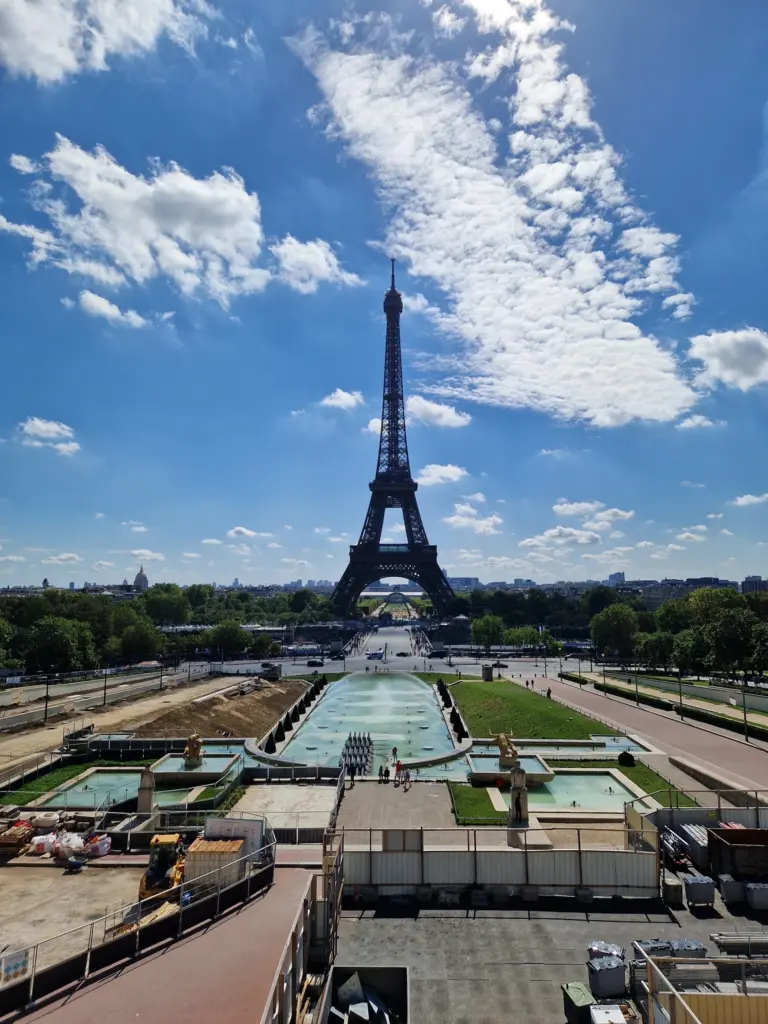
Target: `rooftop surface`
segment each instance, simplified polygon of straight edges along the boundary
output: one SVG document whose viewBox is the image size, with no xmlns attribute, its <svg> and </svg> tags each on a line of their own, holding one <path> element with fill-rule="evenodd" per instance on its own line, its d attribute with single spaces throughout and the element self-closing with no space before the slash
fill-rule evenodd
<svg viewBox="0 0 768 1024">
<path fill-rule="evenodd" d="M 646 911 L 639 902 L 605 900 L 605 908 L 578 909 L 573 900 L 548 900 L 529 910 L 422 910 L 415 916 L 404 911 L 388 916 L 379 911 L 343 911 L 336 964 L 343 965 L 405 965 L 410 967 L 411 1019 L 422 1024 L 494 1024 L 507 1019 L 533 1024 L 562 1024 L 564 1019 L 561 984 L 571 981 L 587 982 L 587 945 L 595 938 L 629 947 L 632 941 L 647 938 L 699 938 L 716 954 L 708 935 L 718 930 L 753 932 L 764 930 L 764 925 L 754 920 L 731 917 L 720 902 L 716 911 L 695 916 L 687 911 L 666 912 L 658 905 Z"/>
</svg>

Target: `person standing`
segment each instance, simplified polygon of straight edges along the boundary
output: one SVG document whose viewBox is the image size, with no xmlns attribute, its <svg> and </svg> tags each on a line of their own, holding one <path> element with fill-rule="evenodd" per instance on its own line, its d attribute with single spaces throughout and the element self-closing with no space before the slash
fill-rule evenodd
<svg viewBox="0 0 768 1024">
<path fill-rule="evenodd" d="M 350 762 L 350 777 L 351 783 L 350 788 L 353 788 L 355 784 L 355 767 L 354 762 Z"/>
<path fill-rule="evenodd" d="M 515 798 L 514 806 L 515 808 L 515 819 L 517 823 L 522 823 L 522 806 L 519 792 Z"/>
<path fill-rule="evenodd" d="M 384 778 L 384 766 L 380 765 L 378 773 L 378 779 L 380 785 L 383 782 Z"/>
</svg>

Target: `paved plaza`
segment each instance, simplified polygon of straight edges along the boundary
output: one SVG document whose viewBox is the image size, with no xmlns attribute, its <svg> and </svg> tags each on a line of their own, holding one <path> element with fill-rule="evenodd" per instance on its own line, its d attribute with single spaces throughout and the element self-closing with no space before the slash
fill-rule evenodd
<svg viewBox="0 0 768 1024">
<path fill-rule="evenodd" d="M 302 784 L 271 782 L 260 784 L 251 784 L 247 786 L 245 793 L 233 808 L 235 814 L 242 812 L 255 815 L 266 815 L 273 828 L 328 828 L 336 790 L 335 785 Z"/>
</svg>

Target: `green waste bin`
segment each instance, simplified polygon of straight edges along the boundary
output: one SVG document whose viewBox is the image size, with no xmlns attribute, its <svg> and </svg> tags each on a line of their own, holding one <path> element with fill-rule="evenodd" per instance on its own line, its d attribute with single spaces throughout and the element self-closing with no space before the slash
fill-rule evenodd
<svg viewBox="0 0 768 1024">
<path fill-rule="evenodd" d="M 590 1008 L 596 1001 L 587 984 L 574 982 L 562 984 L 564 1014 L 569 1024 L 591 1024 Z"/>
</svg>

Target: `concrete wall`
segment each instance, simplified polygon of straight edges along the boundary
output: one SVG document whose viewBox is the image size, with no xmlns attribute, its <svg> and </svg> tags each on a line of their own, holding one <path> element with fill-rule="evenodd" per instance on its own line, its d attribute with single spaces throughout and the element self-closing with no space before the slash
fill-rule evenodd
<svg viewBox="0 0 768 1024">
<path fill-rule="evenodd" d="M 418 852 L 359 851 L 346 847 L 345 852 L 345 886 L 368 885 L 400 888 L 424 885 L 444 886 L 479 885 L 534 886 L 543 894 L 573 894 L 578 887 L 590 887 L 600 896 L 655 897 L 659 894 L 658 864 L 655 852 L 643 852 L 604 850 L 582 850 L 521 851 L 510 849 L 468 851 L 456 849 Z"/>
</svg>

